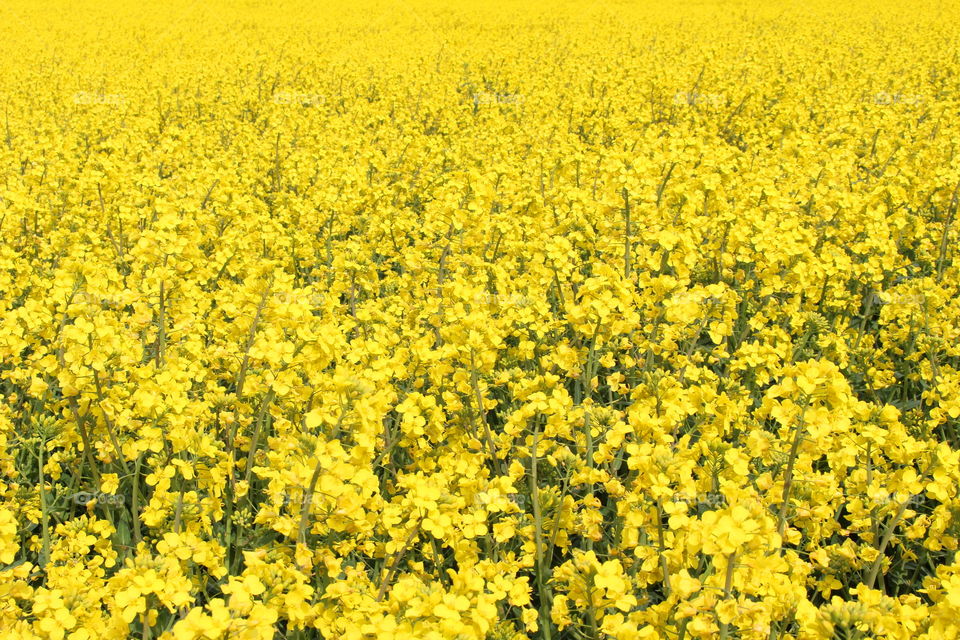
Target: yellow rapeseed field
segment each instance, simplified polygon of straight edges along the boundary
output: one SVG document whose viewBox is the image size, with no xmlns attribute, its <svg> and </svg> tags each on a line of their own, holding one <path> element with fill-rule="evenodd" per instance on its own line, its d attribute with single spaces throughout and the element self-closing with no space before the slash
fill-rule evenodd
<svg viewBox="0 0 960 640">
<path fill-rule="evenodd" d="M 0 31 L 0 639 L 270 640 L 945 639 L 960 637 L 960 35 L 960 3 L 949 0 L 437 0 L 265 1 L 1 0 Z"/>
</svg>

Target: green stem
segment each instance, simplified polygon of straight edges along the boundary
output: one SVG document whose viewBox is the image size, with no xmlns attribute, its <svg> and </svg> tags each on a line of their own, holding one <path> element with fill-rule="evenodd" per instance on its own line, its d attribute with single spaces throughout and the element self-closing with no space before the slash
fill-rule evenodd
<svg viewBox="0 0 960 640">
<path fill-rule="evenodd" d="M 805 421 L 805 406 L 803 411 L 800 416 L 795 431 L 784 478 L 784 482 L 781 500 L 781 504 L 778 516 L 778 524 L 777 531 L 782 540 L 786 524 L 786 516 L 789 503 L 792 486 L 794 468 L 800 444 L 802 441 L 803 432 Z"/>
<path fill-rule="evenodd" d="M 42 516 L 42 540 L 41 565 L 43 568 L 48 564 L 50 555 L 49 513 L 46 494 L 44 471 L 44 455 L 46 443 L 45 439 L 41 437 L 38 455 L 39 469 L 39 484 L 40 500 Z"/>
<path fill-rule="evenodd" d="M 551 640 L 552 636 L 551 627 L 550 612 L 552 597 L 545 578 L 546 568 L 544 564 L 544 548 L 541 506 L 539 496 L 537 468 L 538 464 L 537 447 L 539 435 L 538 424 L 540 419 L 539 415 L 534 421 L 534 426 L 531 449 L 531 461 L 530 486 L 535 528 L 535 552 L 537 572 L 537 579 L 541 608 L 541 622 L 546 640 Z"/>
<path fill-rule="evenodd" d="M 656 506 L 657 516 L 657 528 L 659 551 L 663 576 L 665 597 L 669 598 L 671 593 L 670 584 L 670 579 L 668 562 L 664 552 L 666 548 L 665 543 L 662 519 L 663 515 L 662 506 L 662 499 L 658 498 Z"/>
<path fill-rule="evenodd" d="M 275 393 L 272 388 L 266 395 L 257 414 L 256 421 L 256 429 L 252 438 L 246 462 L 244 480 L 247 486 L 247 495 L 249 500 L 250 494 L 250 483 L 252 472 L 254 459 L 263 430 L 266 423 L 266 413 L 274 397 Z"/>
<path fill-rule="evenodd" d="M 731 592 L 737 552 L 734 552 L 728 555 L 728 564 L 725 578 L 724 593 L 723 599 L 725 600 L 729 599 Z M 720 624 L 720 629 L 719 638 L 722 640 L 726 640 L 729 633 L 729 623 L 724 622 Z"/>
</svg>

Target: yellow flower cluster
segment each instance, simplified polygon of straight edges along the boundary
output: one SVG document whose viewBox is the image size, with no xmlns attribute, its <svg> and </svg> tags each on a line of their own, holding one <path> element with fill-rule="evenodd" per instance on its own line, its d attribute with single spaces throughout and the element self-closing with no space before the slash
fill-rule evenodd
<svg viewBox="0 0 960 640">
<path fill-rule="evenodd" d="M 239 2 L 6 0 L 0 11 L 0 639 L 288 640 L 489 640 L 960 638 L 960 84 L 960 4 L 935 0 L 706 0 L 699 2 L 396 0 Z"/>
</svg>

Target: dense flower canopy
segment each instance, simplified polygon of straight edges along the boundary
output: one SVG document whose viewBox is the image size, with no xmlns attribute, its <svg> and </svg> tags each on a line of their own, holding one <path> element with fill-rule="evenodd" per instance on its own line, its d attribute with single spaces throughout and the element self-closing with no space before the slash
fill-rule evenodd
<svg viewBox="0 0 960 640">
<path fill-rule="evenodd" d="M 936 0 L 711 0 L 684 2 L 465 0 L 245 1 L 7 0 L 0 5 L 0 515 L 0 638 L 521 640 L 944 638 L 960 636 L 960 263 L 957 252 L 960 161 L 960 5 Z"/>
</svg>

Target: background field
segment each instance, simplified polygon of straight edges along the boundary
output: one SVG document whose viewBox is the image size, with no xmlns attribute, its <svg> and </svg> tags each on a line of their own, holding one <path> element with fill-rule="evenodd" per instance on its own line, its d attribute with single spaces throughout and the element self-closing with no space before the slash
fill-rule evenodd
<svg viewBox="0 0 960 640">
<path fill-rule="evenodd" d="M 960 5 L 937 1 L 575 2 L 360 1 L 356 2 L 0 2 L 0 627 L 3 639 L 359 639 L 948 638 L 960 636 L 960 459 L 960 266 L 957 261 L 960 124 Z"/>
</svg>

